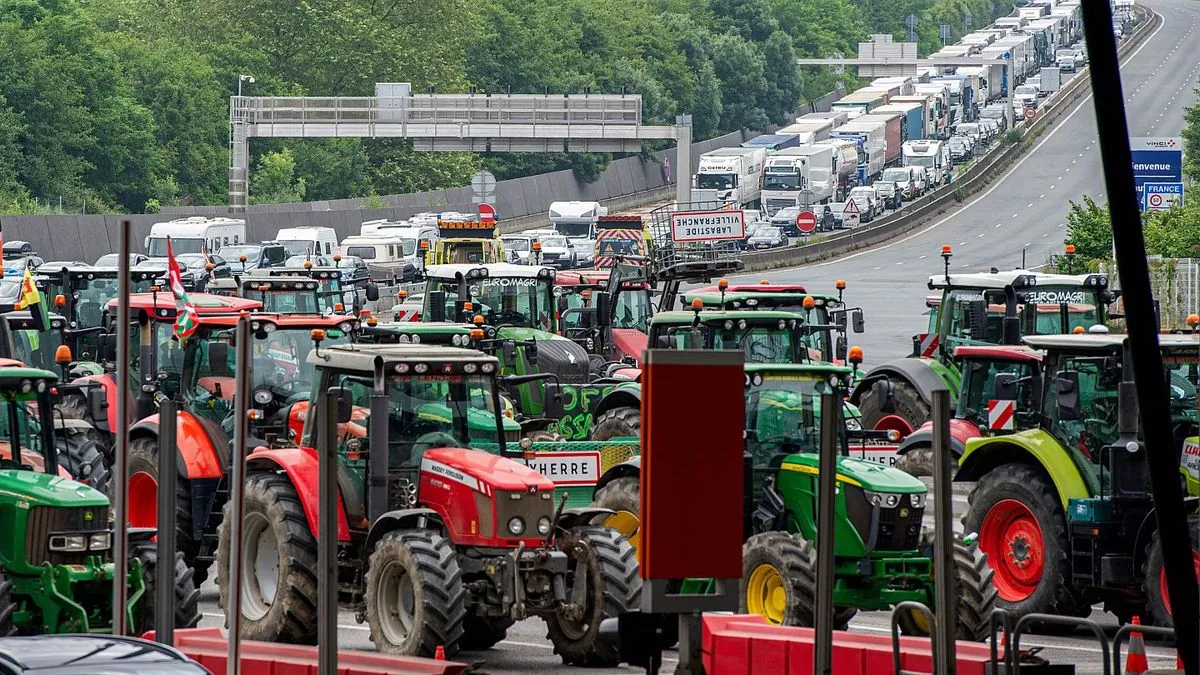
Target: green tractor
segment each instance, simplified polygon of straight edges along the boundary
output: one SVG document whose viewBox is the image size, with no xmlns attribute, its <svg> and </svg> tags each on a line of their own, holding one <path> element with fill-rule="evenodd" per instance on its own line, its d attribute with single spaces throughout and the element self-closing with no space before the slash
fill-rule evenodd
<svg viewBox="0 0 1200 675">
<path fill-rule="evenodd" d="M 1027 336 L 1024 342 L 1044 353 L 1039 417 L 1035 427 L 1006 435 L 968 439 L 955 480 L 976 482 L 963 520 L 964 532 L 975 533 L 995 572 L 998 604 L 1019 614 L 1044 613 L 1085 616 L 1100 601 L 1124 623 L 1137 614 L 1156 625 L 1171 625 L 1170 607 L 1164 588 L 1162 553 L 1149 486 L 1145 444 L 1138 439 L 1135 402 L 1122 400 L 1121 388 L 1132 378 L 1126 336 L 1090 333 L 1073 335 Z M 1192 511 L 1200 494 L 1200 441 L 1197 437 L 1196 387 L 1200 384 L 1200 340 L 1195 335 L 1159 335 L 1159 341 L 1171 391 L 1171 411 L 1177 446 L 1183 448 L 1181 476 Z M 996 374 L 995 389 L 1013 391 L 1019 386 L 1016 373 Z M 1200 543 L 1196 539 L 1197 515 L 1190 515 L 1195 558 L 1200 562 Z M 1118 411 L 1124 407 L 1128 411 L 1124 426 Z"/>
<path fill-rule="evenodd" d="M 956 348 L 963 345 L 1018 344 L 1022 335 L 1068 334 L 1079 326 L 1085 330 L 1108 319 L 1106 309 L 1119 295 L 1109 288 L 1109 277 L 1103 274 L 1069 275 L 1038 273 L 1022 270 L 951 275 L 949 269 L 951 251 L 943 246 L 944 275 L 929 277 L 929 288 L 943 291 L 931 318 L 931 331 L 914 337 L 914 353 L 909 357 L 889 361 L 869 370 L 855 386 L 850 400 L 862 411 L 864 425 L 873 429 L 895 429 L 906 436 L 930 418 L 931 391 L 947 387 L 955 400 L 961 388 L 961 367 L 953 356 Z"/>
<path fill-rule="evenodd" d="M 61 476 L 54 429 L 39 422 L 54 417 L 50 391 L 57 379 L 54 373 L 9 362 L 0 367 L 0 397 L 5 401 L 2 457 L 0 463 L 0 512 L 8 514 L 4 529 L 11 533 L 0 545 L 0 635 L 10 635 L 15 631 L 34 633 L 108 633 L 112 631 L 111 591 L 114 571 L 111 555 L 113 530 L 129 538 L 128 604 L 125 609 L 130 627 L 138 634 L 154 627 L 155 587 L 159 582 L 175 585 L 177 627 L 194 627 L 199 622 L 198 595 L 192 572 L 178 552 L 172 564 L 159 565 L 153 529 L 113 528 L 108 498 L 100 491 Z"/>
</svg>

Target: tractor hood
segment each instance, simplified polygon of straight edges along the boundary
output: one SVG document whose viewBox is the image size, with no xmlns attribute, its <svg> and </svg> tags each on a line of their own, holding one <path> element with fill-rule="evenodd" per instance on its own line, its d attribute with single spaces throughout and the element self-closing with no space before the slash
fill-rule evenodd
<svg viewBox="0 0 1200 675">
<path fill-rule="evenodd" d="M 523 363 L 524 373 L 554 373 L 559 377 L 559 381 L 564 384 L 582 384 L 589 381 L 590 362 L 588 353 L 584 348 L 573 341 L 547 332 L 526 328 L 513 328 L 505 327 L 498 331 L 499 337 L 523 341 L 536 340 L 538 360 L 536 367 L 527 362 Z"/>
<path fill-rule="evenodd" d="M 614 347 L 624 354 L 631 357 L 640 363 L 648 344 L 648 335 L 635 329 L 623 329 L 613 328 L 611 332 L 611 338 Z"/>
<path fill-rule="evenodd" d="M 904 471 L 886 466 L 878 462 L 843 456 L 839 456 L 837 461 L 838 465 L 837 480 L 874 492 L 889 493 L 924 493 L 929 490 L 922 481 Z M 783 468 L 807 473 L 818 474 L 819 458 L 817 453 L 796 453 L 784 458 Z"/>
<path fill-rule="evenodd" d="M 418 406 L 417 413 L 418 420 L 445 424 L 449 424 L 454 420 L 449 405 L 434 403 L 429 403 Z M 474 408 L 469 408 L 467 414 L 467 423 L 470 430 L 474 432 L 493 433 L 496 427 L 495 416 L 491 411 Z M 504 416 L 502 420 L 504 432 L 521 432 L 521 425 L 514 420 Z"/>
<path fill-rule="evenodd" d="M 0 471 L 0 500 L 13 500 L 23 508 L 40 506 L 65 507 L 95 506 L 107 508 L 110 504 L 108 498 L 98 490 L 73 480 L 43 473 L 21 470 L 6 469 Z"/>
<path fill-rule="evenodd" d="M 497 490 L 527 493 L 532 489 L 538 492 L 554 492 L 555 486 L 552 481 L 522 463 L 480 450 L 460 448 L 435 448 L 425 452 L 422 458 L 422 471 L 444 476 L 448 479 L 467 484 L 481 492 Z"/>
</svg>

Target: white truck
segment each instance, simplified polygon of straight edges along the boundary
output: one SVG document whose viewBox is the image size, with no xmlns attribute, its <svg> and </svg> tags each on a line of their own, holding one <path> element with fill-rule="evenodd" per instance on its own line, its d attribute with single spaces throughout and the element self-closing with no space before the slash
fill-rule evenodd
<svg viewBox="0 0 1200 675">
<path fill-rule="evenodd" d="M 550 203 L 548 218 L 558 234 L 566 236 L 577 254 L 577 264 L 590 266 L 596 242 L 596 228 L 599 217 L 608 215 L 608 208 L 595 201 L 562 201 Z"/>
<path fill-rule="evenodd" d="M 284 246 L 289 256 L 306 255 L 318 255 L 331 256 L 338 245 L 336 232 L 333 227 L 311 226 L 278 229 L 275 240 Z"/>
<path fill-rule="evenodd" d="M 220 217 L 210 218 L 199 216 L 193 216 L 153 224 L 149 235 L 144 242 L 148 257 L 154 258 L 167 258 L 167 239 L 170 238 L 172 251 L 175 255 L 187 253 L 217 253 L 224 245 L 235 245 L 247 242 L 245 220 Z"/>
<path fill-rule="evenodd" d="M 766 153 L 765 148 L 728 147 L 701 154 L 697 173 L 692 178 L 692 201 L 697 202 L 710 202 L 721 205 L 732 204 L 738 207 L 756 205 L 761 196 L 761 179 Z"/>
<path fill-rule="evenodd" d="M 937 187 L 947 182 L 951 166 L 948 146 L 945 142 L 933 140 L 908 141 L 902 145 L 903 162 L 904 166 L 913 166 L 920 167 L 925 171 L 929 187 Z"/>
<path fill-rule="evenodd" d="M 770 217 L 783 208 L 826 203 L 834 196 L 836 185 L 834 146 L 822 143 L 785 149 L 767 158 L 763 176 L 762 203 Z"/>
</svg>

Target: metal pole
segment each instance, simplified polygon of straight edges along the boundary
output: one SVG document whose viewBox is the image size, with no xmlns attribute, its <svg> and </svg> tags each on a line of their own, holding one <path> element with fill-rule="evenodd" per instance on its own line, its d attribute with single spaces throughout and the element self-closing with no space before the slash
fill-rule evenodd
<svg viewBox="0 0 1200 675">
<path fill-rule="evenodd" d="M 175 401 L 167 399 L 162 401 L 159 408 L 160 422 L 158 473 L 157 553 L 161 569 L 173 571 L 176 554 L 176 521 L 175 500 L 177 477 L 176 454 L 176 428 L 177 405 Z M 169 646 L 174 644 L 175 590 L 174 584 L 159 583 L 156 588 L 155 640 Z"/>
<path fill-rule="evenodd" d="M 318 675 L 336 675 L 338 646 L 337 639 L 337 563 L 336 559 L 337 507 L 337 463 L 336 448 L 338 399 L 336 394 L 324 392 L 319 395 L 317 446 L 319 465 L 318 561 Z M 385 447 L 370 453 L 371 462 L 377 453 L 387 457 Z M 377 426 L 383 426 L 378 419 Z"/>
<path fill-rule="evenodd" d="M 130 369 L 131 359 L 129 334 L 130 318 L 129 298 L 130 294 L 130 242 L 131 220 L 121 220 L 119 233 L 118 290 L 119 299 L 117 323 L 117 422 L 113 474 L 114 487 L 112 491 L 114 524 L 113 553 L 112 631 L 114 635 L 126 635 L 128 631 L 127 592 L 128 539 L 125 535 L 128 525 L 128 482 L 127 461 L 130 425 L 128 403 L 130 396 Z"/>
<path fill-rule="evenodd" d="M 840 422 L 841 399 L 831 391 L 821 395 L 821 436 L 818 496 L 817 530 L 817 576 L 815 630 L 814 675 L 832 675 L 834 559 L 834 545 L 835 532 L 834 516 L 838 447 L 837 426 Z"/>
<path fill-rule="evenodd" d="M 1006 66 L 1008 79 L 1006 93 L 1006 117 L 1008 121 L 1007 128 L 1010 130 L 1015 128 L 1016 121 L 1013 106 L 1013 94 L 1015 87 L 1015 76 L 1014 63 L 1010 52 L 1010 57 Z"/>
<path fill-rule="evenodd" d="M 677 147 L 676 168 L 677 194 L 676 199 L 680 207 L 691 202 L 691 154 L 692 132 L 692 115 L 679 115 L 676 119 L 676 131 Z"/>
<path fill-rule="evenodd" d="M 1198 586 L 1192 562 L 1192 550 L 1179 478 L 1180 447 L 1174 438 L 1162 358 L 1158 345 L 1158 325 L 1133 174 L 1129 134 L 1116 45 L 1111 32 L 1112 11 L 1108 2 L 1083 2 L 1081 6 L 1093 88 L 1093 99 L 1117 259 L 1117 268 L 1123 292 L 1127 334 L 1147 456 L 1154 510 L 1162 544 L 1166 579 L 1178 639 L 1177 644 L 1187 675 L 1200 675 Z"/>
<path fill-rule="evenodd" d="M 251 362 L 251 344 L 250 321 L 248 313 L 243 312 L 238 321 L 235 336 L 235 354 L 236 364 L 234 406 L 234 435 L 230 477 L 230 552 L 228 576 L 230 597 L 226 609 L 228 642 L 227 675 L 241 675 L 240 651 L 240 637 L 242 589 L 242 559 L 244 554 L 242 537 L 244 504 L 245 449 L 247 442 L 250 398 Z"/>
<path fill-rule="evenodd" d="M 951 466 L 950 421 L 950 395 L 947 389 L 937 389 L 932 392 L 933 414 L 934 499 L 935 519 L 935 624 L 936 638 L 934 642 L 935 672 L 947 675 L 956 675 L 956 647 L 955 638 L 957 594 L 954 571 L 954 562 Z"/>
</svg>

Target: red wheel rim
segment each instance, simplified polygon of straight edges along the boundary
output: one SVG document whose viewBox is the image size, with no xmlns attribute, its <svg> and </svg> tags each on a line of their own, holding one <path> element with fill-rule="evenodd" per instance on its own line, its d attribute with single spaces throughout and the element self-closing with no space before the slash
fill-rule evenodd
<svg viewBox="0 0 1200 675">
<path fill-rule="evenodd" d="M 138 472 L 130 477 L 128 496 L 129 501 L 128 514 L 130 526 L 135 527 L 157 527 L 157 508 L 158 486 L 156 479 L 147 472 Z"/>
<path fill-rule="evenodd" d="M 1045 545 L 1042 531 L 1032 511 L 1022 502 L 1006 498 L 993 505 L 984 518 L 979 539 L 980 547 L 988 556 L 988 561 L 994 572 L 994 584 L 1001 599 L 1010 602 L 1019 602 L 1028 598 L 1038 587 L 1042 579 L 1045 566 Z"/>
<path fill-rule="evenodd" d="M 1160 571 L 1160 578 L 1159 580 L 1162 603 L 1168 615 L 1172 614 L 1171 606 L 1168 591 L 1167 580 L 1165 570 L 1165 565 Z M 1200 580 L 1200 553 L 1193 549 L 1193 559 L 1194 567 L 1198 580 Z"/>
<path fill-rule="evenodd" d="M 874 430 L 881 431 L 895 430 L 900 433 L 902 438 L 912 433 L 913 429 L 907 420 L 897 415 L 886 415 L 874 424 Z"/>
</svg>

